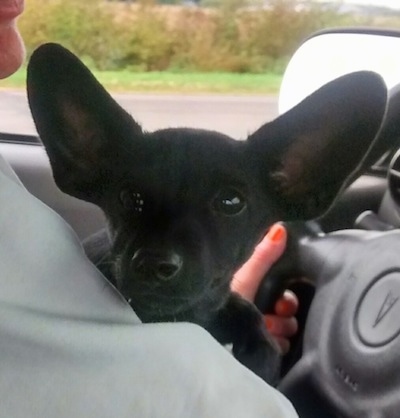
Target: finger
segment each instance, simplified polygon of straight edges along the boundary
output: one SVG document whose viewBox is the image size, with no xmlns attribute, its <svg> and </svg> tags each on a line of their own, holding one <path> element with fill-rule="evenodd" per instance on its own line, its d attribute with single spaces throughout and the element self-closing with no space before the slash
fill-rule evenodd
<svg viewBox="0 0 400 418">
<path fill-rule="evenodd" d="M 249 260 L 240 268 L 234 276 L 231 285 L 232 290 L 236 292 L 249 301 L 253 301 L 260 283 L 264 276 L 275 262 L 277 261 L 284 251 L 286 244 L 287 235 L 286 230 L 282 224 L 276 224 L 271 227 L 269 231 L 262 241 L 258 244 Z"/>
<path fill-rule="evenodd" d="M 284 355 L 288 353 L 290 349 L 290 342 L 287 338 L 281 337 L 274 337 L 274 338 L 278 345 L 281 351 L 282 355 Z"/>
<path fill-rule="evenodd" d="M 286 290 L 281 297 L 275 304 L 275 313 L 279 316 L 288 318 L 296 315 L 299 306 L 299 302 L 297 297 L 294 293 L 289 290 Z"/>
<path fill-rule="evenodd" d="M 271 335 L 275 337 L 282 337 L 287 338 L 291 337 L 297 333 L 298 329 L 298 323 L 295 317 L 286 318 L 275 315 L 266 314 L 264 318 L 266 326 Z"/>
</svg>

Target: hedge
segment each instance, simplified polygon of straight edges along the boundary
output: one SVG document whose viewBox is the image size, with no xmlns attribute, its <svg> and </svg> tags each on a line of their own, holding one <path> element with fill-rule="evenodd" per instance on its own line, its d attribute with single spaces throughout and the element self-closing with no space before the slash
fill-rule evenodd
<svg viewBox="0 0 400 418">
<path fill-rule="evenodd" d="M 280 72 L 300 42 L 311 33 L 323 27 L 354 24 L 355 20 L 352 16 L 344 15 L 310 2 L 310 6 L 299 8 L 293 0 L 271 0 L 267 7 L 246 4 L 244 0 L 216 0 L 207 7 L 200 7 L 156 4 L 148 0 L 139 3 L 98 0 L 28 0 L 24 14 L 19 21 L 21 32 L 26 41 L 28 54 L 43 42 L 59 42 L 74 52 L 95 69 L 123 69 L 153 71 L 171 70 L 180 71 Z M 365 24 L 365 19 L 355 23 Z"/>
</svg>

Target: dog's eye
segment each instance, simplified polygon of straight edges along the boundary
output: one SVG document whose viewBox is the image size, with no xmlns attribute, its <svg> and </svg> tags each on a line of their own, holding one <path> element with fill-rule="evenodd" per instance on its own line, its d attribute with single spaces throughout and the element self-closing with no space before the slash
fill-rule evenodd
<svg viewBox="0 0 400 418">
<path fill-rule="evenodd" d="M 124 208 L 130 210 L 134 211 L 138 213 L 142 213 L 143 211 L 144 201 L 141 194 L 137 192 L 133 192 L 129 190 L 125 189 L 126 190 L 122 190 L 119 197 L 122 204 Z"/>
<path fill-rule="evenodd" d="M 233 216 L 239 214 L 246 206 L 246 202 L 244 198 L 236 189 L 232 188 L 227 188 L 219 191 L 215 197 L 212 203 L 213 210 L 217 212 L 226 216 Z"/>
</svg>

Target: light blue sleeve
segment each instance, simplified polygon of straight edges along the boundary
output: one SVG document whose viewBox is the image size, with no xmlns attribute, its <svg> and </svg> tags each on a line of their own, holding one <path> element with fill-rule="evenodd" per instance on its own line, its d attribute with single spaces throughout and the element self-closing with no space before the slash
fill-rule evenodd
<svg viewBox="0 0 400 418">
<path fill-rule="evenodd" d="M 74 232 L 58 215 L 27 192 L 3 160 L 0 164 L 0 416 L 16 418 L 120 418 L 127 417 L 206 418 L 230 417 L 290 418 L 297 416 L 289 401 L 241 365 L 203 329 L 191 324 L 142 324 L 126 302 L 87 259 Z"/>
</svg>

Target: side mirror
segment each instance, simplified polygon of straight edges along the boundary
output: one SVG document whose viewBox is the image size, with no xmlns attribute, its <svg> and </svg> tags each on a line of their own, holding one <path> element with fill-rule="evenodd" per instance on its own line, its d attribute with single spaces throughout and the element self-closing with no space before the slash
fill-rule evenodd
<svg viewBox="0 0 400 418">
<path fill-rule="evenodd" d="M 376 72 L 382 76 L 389 89 L 400 82 L 400 31 L 393 31 L 373 29 L 348 28 L 350 29 L 332 29 L 318 32 L 306 40 L 294 54 L 286 69 L 281 86 L 278 105 L 280 114 L 284 113 L 320 87 L 328 82 L 345 74 L 361 70 L 367 70 Z"/>
</svg>

